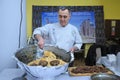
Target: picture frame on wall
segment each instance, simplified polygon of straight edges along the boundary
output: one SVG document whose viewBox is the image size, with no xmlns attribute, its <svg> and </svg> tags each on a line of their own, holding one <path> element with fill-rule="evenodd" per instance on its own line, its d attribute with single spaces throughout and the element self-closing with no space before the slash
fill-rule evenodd
<svg viewBox="0 0 120 80">
<path fill-rule="evenodd" d="M 103 44 L 105 40 L 104 32 L 103 31 L 104 23 L 104 17 L 103 6 L 67 6 L 70 7 L 72 13 L 70 14 L 72 15 L 70 21 L 71 24 L 75 25 L 78 29 L 83 40 L 83 43 L 99 43 Z M 61 6 L 37 6 L 33 5 L 33 14 L 32 25 L 33 31 L 36 27 L 40 27 L 46 24 L 51 23 L 57 22 L 58 18 L 57 19 L 57 14 L 58 8 Z M 99 32 L 103 32 L 104 33 L 101 33 Z"/>
</svg>

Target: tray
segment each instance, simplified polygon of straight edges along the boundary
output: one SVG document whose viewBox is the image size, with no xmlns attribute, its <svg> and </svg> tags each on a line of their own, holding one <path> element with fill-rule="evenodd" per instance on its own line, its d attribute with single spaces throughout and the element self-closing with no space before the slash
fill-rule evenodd
<svg viewBox="0 0 120 80">
<path fill-rule="evenodd" d="M 108 70 L 105 72 L 89 72 L 85 73 L 87 72 L 83 73 L 85 72 L 79 73 L 73 73 L 72 70 L 78 68 L 76 67 L 69 67 L 68 70 L 69 75 L 72 76 L 90 76 L 94 74 L 103 73 L 110 74 L 114 74 L 112 71 L 104 67 L 101 68 Z M 83 68 L 87 68 L 87 67 L 95 69 L 94 67 L 99 67 L 97 66 L 92 67 L 94 66 L 79 66 L 80 68 L 84 67 Z M 100 67 L 101 67 L 101 66 L 100 65 Z M 88 69 L 86 69 L 86 70 L 87 70 Z"/>
</svg>

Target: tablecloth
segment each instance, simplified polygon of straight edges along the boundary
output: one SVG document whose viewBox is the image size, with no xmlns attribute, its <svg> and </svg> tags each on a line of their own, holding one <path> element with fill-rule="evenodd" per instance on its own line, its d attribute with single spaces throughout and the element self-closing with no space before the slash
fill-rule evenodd
<svg viewBox="0 0 120 80">
<path fill-rule="evenodd" d="M 11 69 L 6 69 L 1 72 L 0 73 L 0 80 L 12 80 L 17 77 L 21 77 L 25 72 L 22 70 L 18 68 L 13 68 Z M 75 77 L 69 75 L 67 71 L 66 73 L 62 74 L 55 79 L 58 80 L 90 80 L 90 76 L 75 76 L 77 77 L 73 76 Z M 30 77 L 26 79 L 30 80 L 39 80 L 41 79 L 37 79 L 29 76 Z M 27 75 L 26 77 L 28 77 Z M 47 75 L 46 74 L 46 76 L 47 76 Z"/>
</svg>

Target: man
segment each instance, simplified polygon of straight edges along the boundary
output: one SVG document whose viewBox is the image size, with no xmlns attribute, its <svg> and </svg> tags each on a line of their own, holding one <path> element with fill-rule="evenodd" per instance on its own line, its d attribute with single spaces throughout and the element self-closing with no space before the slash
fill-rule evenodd
<svg viewBox="0 0 120 80">
<path fill-rule="evenodd" d="M 41 47 L 41 49 L 46 45 L 56 46 L 56 47 L 66 50 L 68 53 L 69 51 L 74 52 L 76 50 L 80 49 L 82 45 L 82 40 L 78 30 L 76 27 L 70 24 L 69 25 L 70 16 L 71 18 L 71 13 L 68 7 L 59 7 L 58 14 L 59 22 L 45 25 L 46 26 L 40 27 L 35 29 L 33 33 L 34 38 L 38 41 L 38 45 L 40 49 Z"/>
</svg>

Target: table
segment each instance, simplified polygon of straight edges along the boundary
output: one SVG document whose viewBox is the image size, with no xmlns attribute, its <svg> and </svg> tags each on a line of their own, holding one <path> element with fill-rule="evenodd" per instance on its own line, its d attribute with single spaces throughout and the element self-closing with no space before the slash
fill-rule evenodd
<svg viewBox="0 0 120 80">
<path fill-rule="evenodd" d="M 0 73 L 0 80 L 11 80 L 17 77 L 18 77 L 22 76 L 25 72 L 20 69 L 14 68 L 8 68 L 10 69 L 6 69 L 1 72 Z"/>
<path fill-rule="evenodd" d="M 6 69 L 1 72 L 0 75 L 0 80 L 11 80 L 17 77 L 21 77 L 25 72 L 22 70 L 18 68 L 9 68 L 11 69 Z M 68 72 L 65 73 L 57 77 L 56 80 L 90 80 L 90 76 L 75 76 L 77 77 L 73 76 L 75 77 L 69 76 Z M 30 79 L 30 80 L 37 80 L 39 79 L 31 78 Z M 28 80 L 29 80 L 29 79 L 28 77 Z"/>
<path fill-rule="evenodd" d="M 19 68 L 8 68 L 10 69 L 6 69 L 1 72 L 0 73 L 0 80 L 11 80 L 17 77 L 21 77 L 25 72 Z M 69 76 L 68 72 L 65 73 L 57 77 L 56 80 L 90 80 L 90 76 L 73 76 L 75 77 Z M 117 75 L 120 76 L 120 72 L 117 71 L 114 65 L 111 65 L 111 64 L 107 58 L 108 57 L 101 57 L 97 62 L 97 64 L 102 64 L 108 68 L 112 71 Z M 28 80 L 38 80 L 40 79 L 36 79 L 32 77 L 32 78 L 28 76 Z"/>
</svg>

